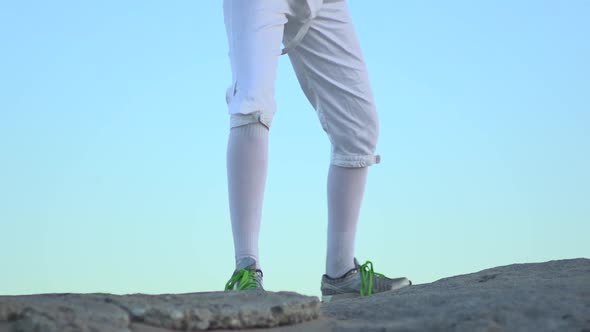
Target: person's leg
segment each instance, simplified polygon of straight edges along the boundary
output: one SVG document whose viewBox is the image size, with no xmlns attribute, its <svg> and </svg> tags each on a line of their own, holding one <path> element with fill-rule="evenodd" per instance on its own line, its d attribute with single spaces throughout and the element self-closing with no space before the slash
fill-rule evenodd
<svg viewBox="0 0 590 332">
<path fill-rule="evenodd" d="M 286 21 L 285 10 L 286 6 L 282 0 L 224 0 L 224 16 L 228 41 L 233 80 L 226 96 L 230 118 L 230 131 L 227 149 L 227 174 L 230 215 L 234 242 L 236 269 L 246 267 L 251 261 L 256 261 L 256 268 L 260 269 L 258 253 L 258 242 L 268 161 L 268 136 L 272 117 L 275 112 L 274 89 L 278 59 L 281 49 L 284 25 Z"/>
<path fill-rule="evenodd" d="M 338 277 L 354 267 L 354 245 L 358 220 L 367 177 L 368 166 L 380 162 L 380 156 L 375 154 L 378 135 L 378 117 L 364 60 L 345 1 L 341 0 L 325 0 L 318 14 L 314 19 L 307 33 L 298 46 L 288 53 L 302 88 L 304 92 L 316 111 L 320 121 L 332 144 L 331 164 L 329 171 L 327 188 L 328 202 L 328 226 L 326 268 L 326 274 L 331 277 Z M 288 41 L 294 35 L 287 33 L 298 29 L 286 29 L 284 38 Z M 297 25 L 296 21 L 287 24 Z"/>
<path fill-rule="evenodd" d="M 328 200 L 328 231 L 326 265 L 326 274 L 333 278 L 341 276 L 351 269 L 355 267 L 353 262 L 354 256 L 355 239 L 360 210 L 368 172 L 368 167 L 356 168 L 348 168 L 334 165 L 330 165 L 328 176 L 327 192 Z"/>
<path fill-rule="evenodd" d="M 247 258 L 253 259 L 256 263 L 256 268 L 261 270 L 258 253 L 258 243 L 268 160 L 268 140 L 269 130 L 262 124 L 258 122 L 232 128 L 230 132 L 227 150 L 227 173 L 230 214 L 234 244 L 236 269 L 248 267 Z"/>
</svg>

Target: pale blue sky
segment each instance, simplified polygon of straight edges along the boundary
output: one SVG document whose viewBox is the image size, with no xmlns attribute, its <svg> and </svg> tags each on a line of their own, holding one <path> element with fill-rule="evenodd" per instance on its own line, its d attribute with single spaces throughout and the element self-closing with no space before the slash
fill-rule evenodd
<svg viewBox="0 0 590 332">
<path fill-rule="evenodd" d="M 0 295 L 52 292 L 171 293 L 222 290 L 233 269 L 233 249 L 227 199 L 225 159 L 229 120 L 224 100 L 230 77 L 221 1 L 0 1 Z M 418 283 L 504 264 L 590 256 L 590 60 L 590 2 L 582 0 L 554 1 L 348 1 L 365 55 L 379 111 L 381 133 L 378 150 L 383 162 L 370 168 L 355 250 L 360 261 L 372 260 L 376 271 L 393 276 L 405 276 Z M 330 146 L 314 112 L 300 90 L 287 57 L 280 58 L 276 97 L 279 109 L 271 129 L 270 160 L 260 245 L 266 288 L 318 295 L 326 244 L 326 184 Z"/>
</svg>

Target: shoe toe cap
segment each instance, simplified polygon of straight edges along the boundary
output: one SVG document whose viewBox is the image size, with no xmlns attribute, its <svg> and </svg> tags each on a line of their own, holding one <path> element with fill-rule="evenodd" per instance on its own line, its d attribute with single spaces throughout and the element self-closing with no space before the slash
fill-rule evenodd
<svg viewBox="0 0 590 332">
<path fill-rule="evenodd" d="M 412 285 L 412 282 L 408 278 L 403 277 L 399 278 L 393 279 L 393 282 L 391 284 L 391 290 L 395 290 L 398 289 Z"/>
</svg>

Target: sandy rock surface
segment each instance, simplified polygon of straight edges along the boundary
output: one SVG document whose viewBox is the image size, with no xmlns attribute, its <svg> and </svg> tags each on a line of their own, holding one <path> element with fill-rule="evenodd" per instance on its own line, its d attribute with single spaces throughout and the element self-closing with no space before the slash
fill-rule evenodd
<svg viewBox="0 0 590 332">
<path fill-rule="evenodd" d="M 343 330 L 382 331 L 560 331 L 590 332 L 590 259 L 573 259 L 527 264 L 516 264 L 488 269 L 479 272 L 442 279 L 432 283 L 410 286 L 397 291 L 377 294 L 363 299 L 345 300 L 322 307 L 322 313 L 327 316 L 338 319 Z"/>
<path fill-rule="evenodd" d="M 4 331 L 41 331 L 45 332 L 84 331 L 101 331 L 132 332 L 131 323 L 138 323 L 145 328 L 152 327 L 171 330 L 233 329 L 263 327 L 272 327 L 299 323 L 318 318 L 320 304 L 317 297 L 304 296 L 293 292 L 267 292 L 255 290 L 247 291 L 213 292 L 150 295 L 144 294 L 115 295 L 98 293 L 88 294 L 73 294 L 69 293 L 14 296 L 0 296 L 0 322 L 5 321 Z"/>
<path fill-rule="evenodd" d="M 396 291 L 377 294 L 369 297 L 345 300 L 321 305 L 317 297 L 306 296 L 291 292 L 244 291 L 149 295 L 145 294 L 116 295 L 99 293 L 87 294 L 43 294 L 12 296 L 0 296 L 0 332 L 31 331 L 110 331 L 161 332 L 214 329 L 220 331 L 239 329 L 246 331 L 290 332 L 299 331 L 555 331 L 590 332 L 590 259 L 582 258 L 525 264 L 515 264 L 488 269 L 475 273 L 446 278 L 427 284 L 415 285 Z"/>
</svg>

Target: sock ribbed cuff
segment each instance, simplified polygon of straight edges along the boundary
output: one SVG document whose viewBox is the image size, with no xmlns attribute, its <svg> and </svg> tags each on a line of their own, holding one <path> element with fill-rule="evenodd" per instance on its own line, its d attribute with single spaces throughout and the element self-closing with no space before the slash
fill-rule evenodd
<svg viewBox="0 0 590 332">
<path fill-rule="evenodd" d="M 249 124 L 231 128 L 232 135 L 248 136 L 253 137 L 257 137 L 261 136 L 268 135 L 269 129 L 260 122 L 257 122 Z"/>
</svg>

